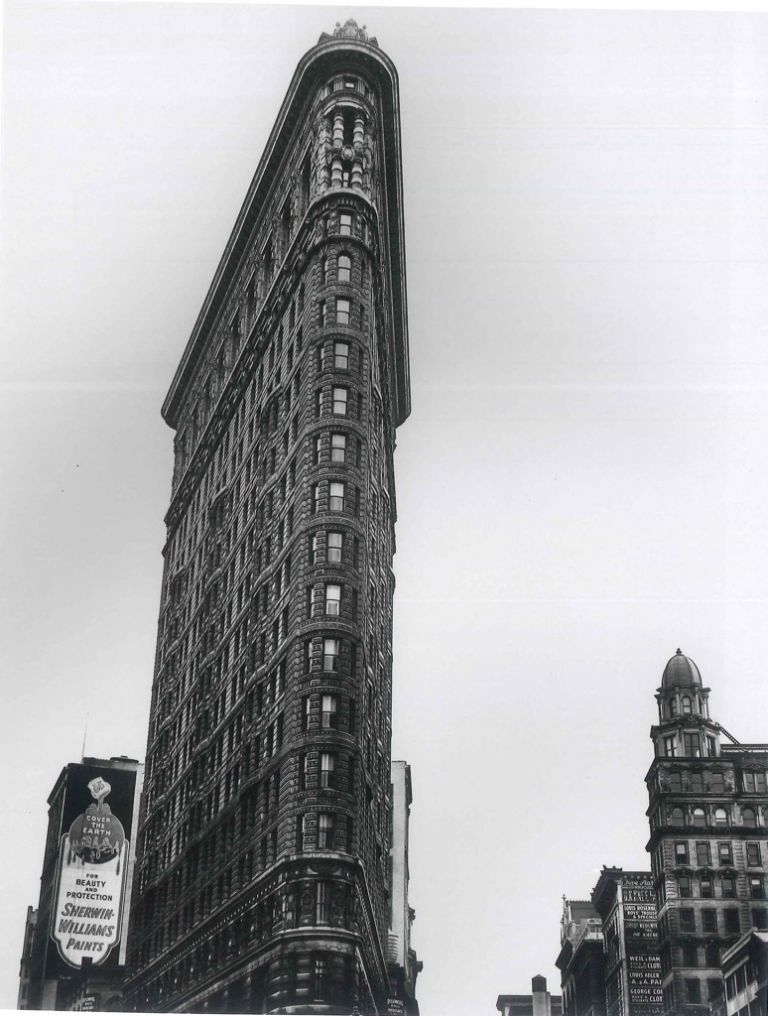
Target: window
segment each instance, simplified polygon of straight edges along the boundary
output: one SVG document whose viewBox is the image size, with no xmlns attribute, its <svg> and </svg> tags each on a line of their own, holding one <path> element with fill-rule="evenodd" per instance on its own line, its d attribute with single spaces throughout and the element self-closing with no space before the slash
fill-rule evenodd
<svg viewBox="0 0 768 1016">
<path fill-rule="evenodd" d="M 676 842 L 674 846 L 675 864 L 688 864 L 689 859 L 688 846 L 687 842 Z"/>
<path fill-rule="evenodd" d="M 768 930 L 768 911 L 764 908 L 755 908 L 751 910 L 752 926 L 756 929 L 762 931 Z"/>
<path fill-rule="evenodd" d="M 346 388 L 338 387 L 334 387 L 333 392 L 333 413 L 336 415 L 347 415 L 348 390 Z"/>
<path fill-rule="evenodd" d="M 675 826 L 680 826 L 684 825 L 684 814 L 682 808 L 676 807 L 671 809 L 669 816 L 669 824 Z"/>
<path fill-rule="evenodd" d="M 320 508 L 321 496 L 321 487 L 319 483 L 313 484 L 313 509 L 316 514 Z"/>
<path fill-rule="evenodd" d="M 339 324 L 348 325 L 350 321 L 350 315 L 351 311 L 350 306 L 350 301 L 345 298 L 336 298 L 336 323 Z"/>
<path fill-rule="evenodd" d="M 722 980 L 719 978 L 708 978 L 707 981 L 708 1001 L 713 1002 L 720 998 L 722 994 Z M 710 966 L 719 966 L 719 959 L 718 962 L 714 964 L 707 964 Z"/>
<path fill-rule="evenodd" d="M 331 461 L 335 463 L 344 463 L 346 459 L 346 452 L 347 438 L 345 434 L 335 433 L 331 435 Z"/>
<path fill-rule="evenodd" d="M 709 942 L 705 944 L 705 965 L 708 967 L 720 967 L 720 956 L 719 947 L 716 942 Z"/>
<path fill-rule="evenodd" d="M 340 563 L 342 560 L 343 534 L 338 532 L 329 532 L 327 535 L 327 559 L 329 563 Z"/>
<path fill-rule="evenodd" d="M 343 342 L 334 342 L 334 368 L 346 371 L 349 367 L 349 343 Z"/>
<path fill-rule="evenodd" d="M 722 773 L 708 773 L 709 790 L 714 793 L 724 793 L 724 779 Z"/>
<path fill-rule="evenodd" d="M 352 236 L 352 215 L 349 213 L 345 213 L 341 212 L 339 216 L 339 231 L 340 235 Z"/>
<path fill-rule="evenodd" d="M 734 908 L 729 908 L 724 911 L 725 917 L 725 924 L 726 932 L 730 934 L 738 934 L 740 931 L 740 920 L 739 911 Z"/>
<path fill-rule="evenodd" d="M 730 842 L 720 842 L 718 845 L 718 860 L 721 865 L 728 865 L 732 864 L 732 850 Z"/>
<path fill-rule="evenodd" d="M 687 696 L 683 696 L 681 704 L 682 710 L 682 715 L 690 715 L 692 711 L 692 705 L 691 698 Z"/>
<path fill-rule="evenodd" d="M 331 264 L 330 258 L 324 257 L 321 262 L 322 268 L 322 274 L 324 283 L 327 284 L 332 279 Z"/>
<path fill-rule="evenodd" d="M 306 790 L 307 785 L 308 765 L 308 757 L 306 753 L 299 756 L 298 763 L 298 772 L 299 790 Z"/>
<path fill-rule="evenodd" d="M 310 548 L 311 561 L 314 566 L 318 563 L 319 559 L 320 538 L 318 534 L 315 534 L 310 537 Z"/>
<path fill-rule="evenodd" d="M 334 840 L 335 824 L 333 815 L 326 813 L 320 813 L 318 817 L 318 830 L 317 843 L 318 849 L 334 849 Z"/>
<path fill-rule="evenodd" d="M 761 875 L 750 875 L 749 878 L 750 894 L 752 898 L 761 899 L 765 899 L 765 890 L 763 876 Z"/>
<path fill-rule="evenodd" d="M 316 885 L 315 920 L 315 924 L 329 924 L 329 902 L 330 894 L 327 882 L 318 882 Z"/>
<path fill-rule="evenodd" d="M 701 1000 L 701 982 L 697 979 L 685 979 L 687 1002 L 691 1004 L 700 1004 Z"/>
<path fill-rule="evenodd" d="M 320 326 L 325 326 L 327 322 L 327 301 L 323 299 L 319 301 L 318 307 L 319 309 L 319 322 Z"/>
<path fill-rule="evenodd" d="M 692 824 L 696 827 L 702 827 L 706 826 L 706 815 L 704 809 L 700 807 L 693 808 L 692 817 Z"/>
<path fill-rule="evenodd" d="M 742 809 L 742 824 L 747 827 L 753 828 L 757 826 L 755 810 L 751 808 L 746 807 Z"/>
<path fill-rule="evenodd" d="M 307 837 L 307 815 L 297 816 L 297 848 L 298 852 L 302 852 L 305 848 Z"/>
<path fill-rule="evenodd" d="M 706 933 L 717 933 L 717 911 L 713 908 L 705 908 L 701 910 L 702 916 L 702 930 Z"/>
<path fill-rule="evenodd" d="M 351 282 L 351 258 L 345 254 L 340 254 L 338 258 L 337 269 L 337 278 L 339 282 Z"/>
<path fill-rule="evenodd" d="M 664 749 L 666 757 L 675 757 L 677 753 L 677 748 L 676 739 L 674 735 L 664 737 Z"/>
<path fill-rule="evenodd" d="M 707 735 L 706 740 L 707 741 L 708 755 L 711 757 L 717 757 L 717 745 L 716 738 L 711 735 Z"/>
<path fill-rule="evenodd" d="M 695 917 L 694 910 L 690 908 L 681 908 L 679 911 L 680 931 L 685 932 L 695 932 Z"/>
<path fill-rule="evenodd" d="M 694 967 L 698 966 L 698 949 L 696 944 L 692 943 L 686 943 L 682 945 L 683 957 L 683 965 L 687 967 Z"/>
<path fill-rule="evenodd" d="M 723 875 L 721 879 L 721 890 L 723 898 L 735 898 L 735 881 L 733 877 L 728 875 Z"/>
<path fill-rule="evenodd" d="M 715 809 L 714 814 L 715 824 L 719 826 L 724 826 L 728 824 L 728 815 L 726 809 L 720 807 Z"/>
<path fill-rule="evenodd" d="M 326 584 L 325 591 L 325 611 L 326 615 L 335 616 L 339 616 L 340 612 L 341 590 L 341 586 L 337 584 Z"/>
<path fill-rule="evenodd" d="M 702 898 L 709 899 L 714 897 L 712 878 L 709 873 L 702 873 L 700 877 L 700 894 Z"/>
<path fill-rule="evenodd" d="M 700 744 L 700 736 L 696 733 L 684 733 L 684 755 L 690 757 L 699 757 L 701 753 Z"/>
<path fill-rule="evenodd" d="M 707 866 L 711 864 L 711 857 L 710 844 L 707 842 L 696 842 L 696 848 L 697 866 Z"/>
<path fill-rule="evenodd" d="M 321 957 L 316 957 L 314 961 L 313 970 L 313 995 L 314 999 L 322 1000 L 325 996 L 325 990 L 327 966 L 326 960 Z"/>
<path fill-rule="evenodd" d="M 345 503 L 345 486 L 343 482 L 330 482 L 330 498 L 329 505 L 331 511 L 343 511 Z"/>
<path fill-rule="evenodd" d="M 335 770 L 335 758 L 332 754 L 326 753 L 321 753 L 320 758 L 320 786 L 323 788 L 332 788 L 335 784 L 334 778 Z"/>
<path fill-rule="evenodd" d="M 338 724 L 338 700 L 336 695 L 323 695 L 321 698 L 321 725 L 322 729 L 336 729 Z"/>
<path fill-rule="evenodd" d="M 302 730 L 307 731 L 309 727 L 309 722 L 311 714 L 311 701 L 309 697 L 304 697 L 304 706 L 302 712 Z"/>
<path fill-rule="evenodd" d="M 745 792 L 753 793 L 754 792 L 765 792 L 767 788 L 766 785 L 766 772 L 748 772 L 744 771 L 742 775 L 743 788 Z"/>
<path fill-rule="evenodd" d="M 759 843 L 747 843 L 746 847 L 747 859 L 747 864 L 750 866 L 761 866 L 761 852 Z"/>
<path fill-rule="evenodd" d="M 687 876 L 680 876 L 678 879 L 678 889 L 680 898 L 691 898 L 692 894 L 691 885 L 691 879 Z"/>
<path fill-rule="evenodd" d="M 323 670 L 327 672 L 338 672 L 339 650 L 339 639 L 324 639 L 323 650 Z"/>
</svg>

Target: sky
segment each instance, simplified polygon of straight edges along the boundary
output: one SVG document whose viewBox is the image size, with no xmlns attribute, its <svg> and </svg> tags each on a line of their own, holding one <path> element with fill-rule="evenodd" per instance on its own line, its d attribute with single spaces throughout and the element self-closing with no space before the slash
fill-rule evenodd
<svg viewBox="0 0 768 1016">
<path fill-rule="evenodd" d="M 761 14 L 550 11 L 39 2 L 5 3 L 3 34 L 0 358 L 0 668 L 3 696 L 0 742 L 5 779 L 0 866 L 5 875 L 0 933 L 0 1007 L 14 1008 L 26 906 L 37 902 L 49 793 L 63 764 L 88 755 L 144 757 L 173 442 L 159 410 L 298 60 L 336 22 L 357 15 L 392 58 L 400 74 L 413 411 L 398 433 L 393 755 L 412 764 L 411 887 L 422 1013 L 492 1015 L 498 993 L 524 993 L 539 972 L 555 987 L 562 896 L 587 899 L 603 865 L 648 866 L 645 774 L 651 762 L 654 697 L 666 661 L 679 645 L 701 668 L 714 717 L 743 742 L 768 740 L 765 682 L 768 598 L 768 18 Z"/>
</svg>

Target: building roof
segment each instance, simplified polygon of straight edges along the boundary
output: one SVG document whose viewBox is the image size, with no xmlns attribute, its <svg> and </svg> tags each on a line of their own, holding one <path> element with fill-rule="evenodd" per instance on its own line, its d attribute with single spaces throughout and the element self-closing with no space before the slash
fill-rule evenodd
<svg viewBox="0 0 768 1016">
<path fill-rule="evenodd" d="M 662 689 L 670 689 L 676 687 L 702 687 L 702 679 L 697 665 L 678 648 L 675 654 L 667 663 L 662 676 Z"/>
</svg>

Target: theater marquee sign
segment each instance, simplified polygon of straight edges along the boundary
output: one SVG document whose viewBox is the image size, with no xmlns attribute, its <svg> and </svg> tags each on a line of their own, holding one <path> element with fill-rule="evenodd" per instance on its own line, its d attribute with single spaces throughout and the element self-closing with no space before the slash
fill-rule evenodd
<svg viewBox="0 0 768 1016">
<path fill-rule="evenodd" d="M 61 835 L 54 911 L 51 926 L 51 934 L 62 960 L 70 966 L 79 967 L 86 956 L 95 965 L 103 964 L 120 940 L 129 852 L 130 845 L 121 822 L 106 801 L 112 790 L 111 785 L 99 775 L 86 783 L 93 801 L 71 822 L 68 831 Z"/>
</svg>

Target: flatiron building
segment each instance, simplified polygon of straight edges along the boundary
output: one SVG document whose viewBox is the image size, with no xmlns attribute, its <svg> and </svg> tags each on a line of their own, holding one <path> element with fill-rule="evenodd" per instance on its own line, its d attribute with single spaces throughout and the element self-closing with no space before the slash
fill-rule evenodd
<svg viewBox="0 0 768 1016">
<path fill-rule="evenodd" d="M 410 408 L 398 82 L 394 65 L 365 31 L 349 20 L 307 52 L 297 68 L 163 406 L 163 416 L 175 433 L 174 460 L 136 876 L 130 928 L 128 1000 L 136 1011 L 381 1013 L 387 1005 L 387 934 L 389 925 L 390 771 L 395 432 Z"/>
</svg>

